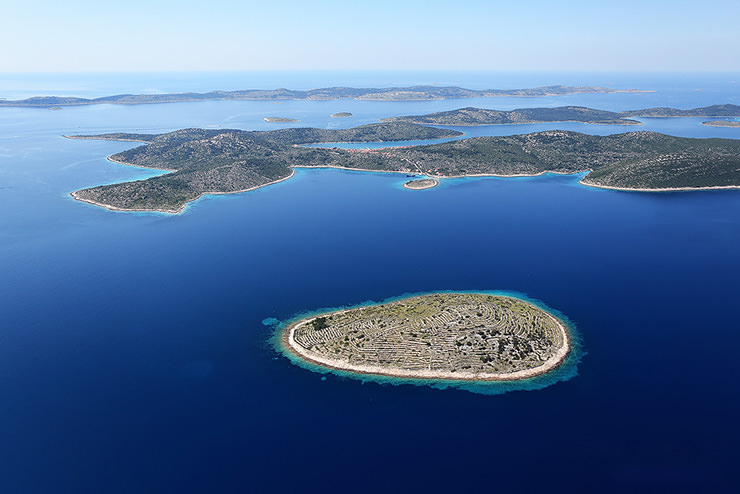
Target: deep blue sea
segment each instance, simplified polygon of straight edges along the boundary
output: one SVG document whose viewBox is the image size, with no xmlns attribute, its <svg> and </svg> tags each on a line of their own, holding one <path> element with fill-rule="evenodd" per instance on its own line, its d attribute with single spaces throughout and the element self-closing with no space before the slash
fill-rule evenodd
<svg viewBox="0 0 740 494">
<path fill-rule="evenodd" d="M 740 74 L 599 74 L 429 73 L 283 73 L 7 75 L 0 80 L 0 97 L 11 99 L 36 95 L 100 96 L 120 93 L 285 87 L 299 89 L 336 85 L 369 86 L 439 83 L 478 88 L 527 87 L 551 84 L 606 85 L 656 92 L 392 103 L 352 101 L 210 102 L 152 105 L 67 107 L 60 111 L 30 108 L 0 108 L 0 492 L 9 493 L 496 492 L 735 492 L 740 408 L 738 356 L 740 345 L 740 190 L 635 194 L 578 185 L 579 176 L 454 179 L 427 191 L 404 190 L 405 175 L 301 169 L 288 181 L 243 194 L 202 198 L 180 215 L 112 212 L 72 200 L 67 193 L 87 186 L 153 176 L 156 172 L 109 163 L 105 157 L 138 144 L 63 139 L 63 133 L 162 132 L 188 127 L 268 129 L 288 126 L 263 122 L 265 115 L 300 118 L 299 124 L 324 128 L 356 126 L 389 116 L 415 114 L 469 106 L 503 109 L 531 106 L 582 105 L 614 111 L 665 105 L 683 108 L 740 102 Z M 576 328 L 583 349 L 575 374 L 544 388 L 489 395 L 452 388 L 369 382 L 305 370 L 275 351 L 266 319 L 286 320 L 301 313 L 434 290 L 498 290 L 518 292 L 563 313 Z M 740 129 L 705 127 L 699 119 L 644 119 L 640 128 L 684 136 L 740 138 Z M 568 123 L 464 128 L 467 135 L 504 135 L 553 128 L 605 134 L 638 129 Z M 352 118 L 330 119 L 329 113 L 351 111 Z"/>
</svg>

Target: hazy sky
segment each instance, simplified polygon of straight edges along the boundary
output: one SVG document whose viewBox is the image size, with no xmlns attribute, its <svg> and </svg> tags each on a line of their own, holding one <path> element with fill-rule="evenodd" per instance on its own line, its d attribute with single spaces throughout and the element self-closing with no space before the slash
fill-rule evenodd
<svg viewBox="0 0 740 494">
<path fill-rule="evenodd" d="M 124 2 L 100 0 L 3 0 L 0 16 L 0 72 L 303 69 L 646 70 L 740 70 L 740 2 L 736 0 L 668 1 L 518 1 L 354 0 L 330 1 L 128 0 Z"/>
</svg>

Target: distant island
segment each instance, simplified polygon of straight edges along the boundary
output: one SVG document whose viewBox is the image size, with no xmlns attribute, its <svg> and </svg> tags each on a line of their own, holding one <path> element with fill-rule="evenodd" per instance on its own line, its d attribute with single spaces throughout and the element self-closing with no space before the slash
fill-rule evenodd
<svg viewBox="0 0 740 494">
<path fill-rule="evenodd" d="M 660 118 L 673 117 L 733 117 L 740 116 L 740 106 L 732 104 L 723 104 L 684 110 L 667 107 L 661 107 L 638 110 L 624 111 L 619 113 L 624 117 L 656 117 Z"/>
<path fill-rule="evenodd" d="M 704 125 L 718 127 L 733 127 L 740 128 L 740 121 L 715 120 L 710 121 L 706 121 L 701 123 Z"/>
<path fill-rule="evenodd" d="M 621 125 L 640 125 L 639 121 L 630 119 L 629 117 L 720 117 L 740 116 L 740 106 L 728 104 L 726 105 L 716 105 L 688 110 L 680 110 L 672 108 L 655 108 L 622 112 L 614 112 L 575 106 L 570 106 L 547 108 L 525 108 L 505 111 L 468 107 L 455 110 L 434 113 L 423 115 L 412 115 L 386 118 L 381 121 L 394 122 L 408 122 L 422 124 L 456 126 L 470 126 L 512 124 L 527 124 L 571 121 L 592 124 Z"/>
<path fill-rule="evenodd" d="M 565 106 L 567 107 L 543 108 L 525 108 L 505 111 L 468 107 L 454 110 L 414 116 L 403 116 L 386 118 L 381 121 L 396 122 L 401 121 L 423 124 L 457 126 L 472 126 L 506 124 L 523 124 L 573 121 L 594 124 L 633 125 L 640 125 L 638 121 L 624 118 L 618 113 L 575 106 Z"/>
<path fill-rule="evenodd" d="M 525 379 L 549 372 L 561 364 L 570 352 L 570 337 L 563 323 L 551 314 L 521 299 L 482 293 L 436 293 L 407 298 L 384 304 L 366 306 L 313 316 L 290 325 L 284 331 L 282 341 L 285 350 L 322 367 L 352 372 L 404 378 L 488 381 Z"/>
<path fill-rule="evenodd" d="M 191 201 L 203 195 L 241 192 L 289 178 L 293 167 L 329 167 L 359 170 L 397 172 L 422 175 L 433 179 L 468 176 L 533 176 L 549 172 L 566 174 L 589 172 L 581 181 L 584 185 L 629 190 L 654 191 L 693 189 L 732 188 L 740 186 L 740 139 L 700 139 L 675 137 L 653 132 L 637 132 L 600 136 L 558 130 L 499 137 L 478 137 L 412 147 L 355 150 L 305 147 L 301 144 L 324 142 L 367 142 L 436 139 L 462 136 L 460 132 L 403 122 L 388 122 L 340 130 L 293 128 L 259 132 L 255 131 L 187 129 L 158 135 L 136 134 L 107 134 L 95 136 L 67 136 L 80 139 L 105 139 L 142 141 L 148 144 L 113 155 L 109 159 L 118 163 L 172 171 L 167 174 L 146 179 L 82 189 L 71 193 L 74 198 L 113 210 L 179 212 Z"/>
<path fill-rule="evenodd" d="M 262 119 L 266 122 L 271 123 L 292 123 L 300 121 L 298 119 L 282 117 L 265 117 Z"/>
<path fill-rule="evenodd" d="M 340 112 L 329 115 L 332 118 L 345 118 L 353 116 L 353 114 L 349 112 Z"/>
<path fill-rule="evenodd" d="M 281 88 L 272 90 L 258 90 L 214 91 L 202 93 L 126 94 L 94 98 L 52 96 L 41 96 L 18 100 L 0 100 L 0 106 L 42 107 L 105 104 L 151 104 L 219 100 L 331 100 L 348 99 L 378 101 L 421 101 L 489 97 L 536 97 L 588 93 L 645 92 L 636 89 L 618 90 L 595 86 L 571 86 L 555 85 L 524 89 L 495 89 L 475 90 L 452 86 L 420 85 L 409 87 L 365 88 L 335 87 L 314 89 L 304 91 Z"/>
</svg>

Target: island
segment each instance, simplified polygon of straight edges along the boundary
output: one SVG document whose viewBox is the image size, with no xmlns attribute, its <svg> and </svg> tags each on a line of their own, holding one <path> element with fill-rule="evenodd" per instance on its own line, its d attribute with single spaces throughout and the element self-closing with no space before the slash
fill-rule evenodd
<svg viewBox="0 0 740 494">
<path fill-rule="evenodd" d="M 623 118 L 619 113 L 576 106 L 564 106 L 566 107 L 543 108 L 525 108 L 506 111 L 468 107 L 455 110 L 439 112 L 423 115 L 414 115 L 386 118 L 381 120 L 392 122 L 402 121 L 422 124 L 456 126 L 473 126 L 511 124 L 523 124 L 572 121 L 593 124 L 626 125 L 640 125 L 639 121 Z"/>
<path fill-rule="evenodd" d="M 265 117 L 262 119 L 266 122 L 271 123 L 291 123 L 300 121 L 298 119 L 282 117 Z"/>
<path fill-rule="evenodd" d="M 321 367 L 356 373 L 418 379 L 492 381 L 525 379 L 546 373 L 556 368 L 565 360 L 570 350 L 570 336 L 565 325 L 552 314 L 522 299 L 483 293 L 435 293 L 415 296 L 377 305 L 364 306 L 313 316 L 296 322 L 283 329 L 282 342 L 284 348 L 298 357 Z"/>
<path fill-rule="evenodd" d="M 740 121 L 715 120 L 711 120 L 713 121 L 708 121 L 702 122 L 702 125 L 718 127 L 731 127 L 740 128 Z"/>
<path fill-rule="evenodd" d="M 125 211 L 155 211 L 173 213 L 181 212 L 187 204 L 205 194 L 223 194 L 247 191 L 284 180 L 293 176 L 293 166 L 312 166 L 383 170 L 388 167 L 386 154 L 371 152 L 348 152 L 344 150 L 301 147 L 302 144 L 321 142 L 378 142 L 398 140 L 423 140 L 462 136 L 458 131 L 404 123 L 384 123 L 339 130 L 304 128 L 291 128 L 268 131 L 254 131 L 203 129 L 188 129 L 157 135 L 116 133 L 91 136 L 87 135 L 64 136 L 73 139 L 97 139 L 146 142 L 147 145 L 121 152 L 107 158 L 115 163 L 171 171 L 166 174 L 142 180 L 105 185 L 71 192 L 73 198 L 112 210 Z M 397 162 L 392 166 L 402 166 L 405 170 L 410 165 Z"/>
<path fill-rule="evenodd" d="M 403 184 L 403 187 L 413 190 L 422 190 L 431 188 L 436 187 L 439 183 L 437 179 L 432 179 L 426 178 L 428 179 L 422 179 L 412 180 L 407 182 Z"/>
<path fill-rule="evenodd" d="M 8 100 L 0 99 L 0 106 L 46 107 L 53 106 L 70 106 L 104 104 L 153 104 L 221 100 L 317 100 L 321 101 L 347 99 L 374 101 L 430 101 L 434 100 L 491 97 L 540 97 L 558 95 L 633 92 L 649 92 L 635 89 L 618 90 L 596 86 L 571 86 L 555 85 L 521 89 L 495 89 L 475 90 L 452 86 L 419 85 L 407 87 L 362 88 L 334 87 L 305 90 L 293 90 L 282 88 L 270 90 L 253 89 L 230 91 L 213 91 L 204 93 L 125 94 L 93 98 L 66 97 L 54 96 L 40 96 L 19 100 Z"/>
<path fill-rule="evenodd" d="M 524 108 L 506 111 L 470 107 L 422 115 L 411 115 L 386 118 L 381 121 L 394 122 L 407 122 L 432 125 L 459 126 L 472 126 L 514 124 L 525 124 L 559 122 L 578 122 L 592 124 L 619 125 L 641 125 L 639 121 L 631 119 L 630 117 L 719 117 L 740 116 L 740 106 L 729 104 L 724 105 L 715 105 L 687 110 L 681 110 L 673 108 L 655 108 L 617 112 L 574 106 L 568 106 L 548 108 Z"/>
<path fill-rule="evenodd" d="M 644 117 L 657 118 L 680 117 L 733 117 L 740 116 L 740 106 L 732 104 L 723 104 L 684 110 L 667 107 L 661 107 L 637 110 L 624 111 L 619 114 L 625 117 Z"/>
<path fill-rule="evenodd" d="M 343 118 L 352 117 L 353 115 L 352 113 L 348 112 L 339 112 L 330 115 L 331 118 Z"/>
<path fill-rule="evenodd" d="M 309 143 L 396 141 L 461 137 L 461 132 L 403 122 L 388 122 L 340 130 L 293 128 L 265 131 L 187 129 L 158 135 L 132 134 L 107 134 L 96 136 L 68 136 L 83 139 L 93 138 L 144 141 L 149 143 L 108 157 L 111 161 L 130 165 L 172 171 L 166 174 L 141 180 L 105 185 L 78 190 L 71 194 L 75 199 L 115 210 L 177 212 L 202 195 L 241 192 L 289 178 L 295 167 L 322 167 L 415 174 L 435 179 L 470 176 L 532 176 L 550 172 L 564 174 L 586 172 L 580 183 L 596 187 L 643 191 L 685 190 L 740 187 L 740 140 L 682 138 L 651 132 L 632 132 L 603 136 L 556 130 L 519 135 L 460 139 L 435 144 L 377 149 L 353 149 L 306 147 Z"/>
</svg>

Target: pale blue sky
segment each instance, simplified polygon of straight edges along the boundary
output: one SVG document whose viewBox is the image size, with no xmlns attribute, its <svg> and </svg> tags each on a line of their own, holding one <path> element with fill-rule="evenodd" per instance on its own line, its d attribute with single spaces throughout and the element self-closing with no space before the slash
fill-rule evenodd
<svg viewBox="0 0 740 494">
<path fill-rule="evenodd" d="M 740 70 L 740 2 L 711 0 L 695 1 L 526 1 L 455 1 L 419 0 L 328 1 L 130 0 L 124 2 L 99 0 L 3 0 L 0 16 L 0 72 L 313 69 L 556 70 Z"/>
</svg>

